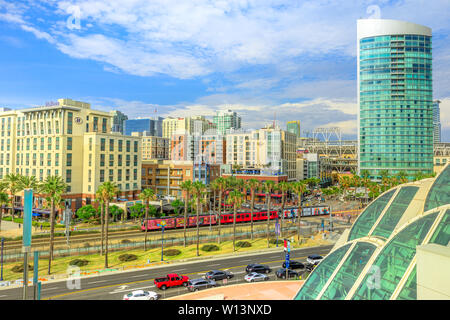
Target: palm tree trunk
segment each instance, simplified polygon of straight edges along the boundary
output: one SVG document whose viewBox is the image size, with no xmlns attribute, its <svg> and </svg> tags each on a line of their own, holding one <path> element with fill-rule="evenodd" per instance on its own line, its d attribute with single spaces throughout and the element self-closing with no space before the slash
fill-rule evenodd
<svg viewBox="0 0 450 320">
<path fill-rule="evenodd" d="M 270 229 L 269 231 L 270 225 L 270 193 L 268 193 L 267 196 L 267 241 L 268 249 L 270 246 Z"/>
<path fill-rule="evenodd" d="M 252 188 L 251 193 L 251 240 L 255 239 L 254 238 L 253 233 L 253 221 L 254 205 L 254 191 Z"/>
<path fill-rule="evenodd" d="M 103 203 L 100 203 L 101 211 L 101 244 L 101 255 L 103 255 L 104 247 L 104 207 Z"/>
<path fill-rule="evenodd" d="M 50 276 L 51 272 L 51 263 L 53 258 L 54 238 L 54 234 L 55 214 L 55 209 L 54 200 L 52 196 L 51 200 L 50 221 L 50 241 L 49 254 L 48 273 Z"/>
<path fill-rule="evenodd" d="M 187 191 L 185 203 L 184 216 L 184 247 L 186 247 L 187 243 L 186 234 L 186 230 L 188 222 L 187 217 L 188 204 L 189 198 L 189 194 Z"/>
<path fill-rule="evenodd" d="M 218 221 L 219 219 L 218 228 L 218 244 L 222 243 L 221 242 L 221 219 L 222 201 L 222 190 L 220 190 L 219 193 L 219 208 Z"/>
<path fill-rule="evenodd" d="M 196 220 L 197 228 L 197 256 L 199 256 L 199 217 L 200 203 L 200 199 L 201 198 L 197 197 L 197 216 Z"/>
<path fill-rule="evenodd" d="M 284 214 L 285 200 L 285 196 L 284 191 L 281 192 L 283 192 L 282 196 L 282 200 L 281 215 L 281 219 L 280 234 L 280 238 L 283 238 L 283 232 L 284 218 Z"/>
<path fill-rule="evenodd" d="M 233 225 L 233 253 L 235 250 L 235 246 L 236 230 L 236 222 L 237 210 L 237 206 L 235 201 L 234 208 Z"/>
<path fill-rule="evenodd" d="M 109 201 L 106 201 L 105 206 L 105 268 L 108 268 L 108 234 L 109 216 Z"/>
<path fill-rule="evenodd" d="M 300 219 L 302 211 L 301 210 L 302 194 L 301 192 L 298 196 L 298 202 L 299 200 L 298 207 L 298 242 L 300 242 L 300 236 L 301 230 Z"/>
<path fill-rule="evenodd" d="M 145 216 L 145 223 L 144 221 L 145 229 L 145 234 L 144 247 L 144 251 L 148 250 L 147 249 L 147 241 L 148 223 L 148 217 L 149 207 L 149 203 L 150 202 L 146 201 Z"/>
</svg>

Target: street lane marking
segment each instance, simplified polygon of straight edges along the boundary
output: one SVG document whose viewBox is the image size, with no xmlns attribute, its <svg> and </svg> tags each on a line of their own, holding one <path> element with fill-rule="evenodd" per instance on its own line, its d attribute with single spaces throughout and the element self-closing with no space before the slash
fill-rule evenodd
<svg viewBox="0 0 450 320">
<path fill-rule="evenodd" d="M 5 297 L 7 297 L 7 295 L 4 295 L 0 296 L 0 298 Z"/>
<path fill-rule="evenodd" d="M 149 286 L 137 288 L 132 288 L 125 290 L 121 290 L 110 292 L 108 293 L 111 294 L 120 293 L 124 292 L 128 292 L 133 291 L 140 290 L 148 288 L 153 288 L 156 286 L 152 285 L 154 286 Z"/>
<path fill-rule="evenodd" d="M 220 266 L 222 264 L 216 264 L 212 265 L 207 265 L 212 267 L 215 266 Z"/>
<path fill-rule="evenodd" d="M 60 289 L 56 287 L 52 287 L 54 288 L 46 288 L 42 289 L 42 291 L 49 290 Z"/>
<path fill-rule="evenodd" d="M 95 283 L 99 283 L 109 281 L 107 280 L 102 280 L 98 281 L 88 282 L 91 284 Z"/>
<path fill-rule="evenodd" d="M 183 269 L 179 269 L 173 270 L 173 272 L 186 270 L 188 269 L 184 268 Z"/>
<path fill-rule="evenodd" d="M 148 276 L 146 275 L 137 275 L 133 276 L 129 276 L 132 278 L 139 277 Z"/>
</svg>

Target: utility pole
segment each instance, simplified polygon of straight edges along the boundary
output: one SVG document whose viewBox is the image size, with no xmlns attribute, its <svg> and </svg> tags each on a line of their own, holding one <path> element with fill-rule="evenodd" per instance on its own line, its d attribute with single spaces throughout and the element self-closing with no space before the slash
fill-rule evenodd
<svg viewBox="0 0 450 320">
<path fill-rule="evenodd" d="M 3 256 L 4 242 L 4 238 L 1 238 L 1 259 L 0 263 L 1 265 L 0 270 L 1 268 L 0 275 L 0 281 L 3 281 Z"/>
</svg>

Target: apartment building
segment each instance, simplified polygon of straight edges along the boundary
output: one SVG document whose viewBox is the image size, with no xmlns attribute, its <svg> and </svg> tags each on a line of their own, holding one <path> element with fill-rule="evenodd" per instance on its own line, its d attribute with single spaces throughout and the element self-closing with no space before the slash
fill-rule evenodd
<svg viewBox="0 0 450 320">
<path fill-rule="evenodd" d="M 169 154 L 170 148 L 170 139 L 156 136 L 151 136 L 149 132 L 145 131 L 143 132 L 132 132 L 131 136 L 141 137 L 142 153 L 142 160 L 147 160 L 158 159 L 165 160 L 169 159 L 170 153 Z"/>
<path fill-rule="evenodd" d="M 221 111 L 217 111 L 216 115 L 213 118 L 213 123 L 216 124 L 217 129 L 219 134 L 224 135 L 229 132 L 230 128 L 232 130 L 236 130 L 241 128 L 241 117 L 237 115 L 237 113 L 231 110 L 225 110 Z"/>
<path fill-rule="evenodd" d="M 216 134 L 203 134 L 205 135 L 197 134 L 192 135 L 186 134 L 172 134 L 170 157 L 172 161 L 194 161 L 195 163 L 216 164 L 222 164 L 226 163 L 226 142 L 224 136 Z"/>
<path fill-rule="evenodd" d="M 227 134 L 226 143 L 226 158 L 227 164 L 244 168 L 270 168 L 280 174 L 287 174 L 289 182 L 296 180 L 296 138 L 295 134 L 281 130 L 278 127 L 268 126 L 267 127 L 249 132 L 231 132 Z"/>
<path fill-rule="evenodd" d="M 95 197 L 95 192 L 98 186 L 104 181 L 112 181 L 122 186 L 123 196 L 135 197 L 140 190 L 140 178 L 134 175 L 135 170 L 139 171 L 141 164 L 140 137 L 125 137 L 118 133 L 111 133 L 111 125 L 112 117 L 111 113 L 91 109 L 90 104 L 69 99 L 59 99 L 58 102 L 41 107 L 5 111 L 0 113 L 0 180 L 9 173 L 19 173 L 26 176 L 34 176 L 42 182 L 47 176 L 56 175 L 61 176 L 68 185 L 67 191 L 63 196 L 67 208 L 75 210 Z M 126 172 L 124 172 L 124 179 L 119 178 L 119 166 L 129 171 L 129 180 L 125 180 Z M 42 198 L 38 198 L 38 205 L 42 205 Z"/>
<path fill-rule="evenodd" d="M 194 165 L 193 161 L 152 160 L 147 160 L 142 162 L 142 182 L 141 180 L 142 189 L 150 188 L 154 190 L 156 194 L 173 196 L 177 198 L 183 198 L 183 193 L 181 187 L 182 183 L 187 180 L 194 181 L 203 181 L 206 185 L 210 183 L 220 176 L 220 165 L 210 165 L 201 167 Z"/>
<path fill-rule="evenodd" d="M 167 138 L 171 138 L 173 134 L 185 134 L 183 133 L 192 134 L 202 134 L 208 131 L 216 128 L 215 124 L 208 120 L 203 116 L 193 116 L 191 117 L 177 118 L 169 117 L 164 119 L 162 123 L 163 129 L 163 137 Z"/>
</svg>

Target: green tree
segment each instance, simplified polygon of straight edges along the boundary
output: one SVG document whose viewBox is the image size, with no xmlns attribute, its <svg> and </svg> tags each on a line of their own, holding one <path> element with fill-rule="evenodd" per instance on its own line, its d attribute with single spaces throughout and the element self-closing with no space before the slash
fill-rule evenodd
<svg viewBox="0 0 450 320">
<path fill-rule="evenodd" d="M 95 194 L 95 199 L 99 206 L 101 227 L 101 253 L 100 251 L 101 256 L 103 256 L 104 246 L 104 211 L 105 213 L 104 207 L 104 203 L 102 195 L 102 186 L 100 185 L 97 190 Z"/>
<path fill-rule="evenodd" d="M 51 263 L 53 258 L 54 240 L 55 214 L 55 208 L 61 200 L 61 195 L 66 191 L 68 186 L 60 176 L 47 176 L 41 187 L 41 191 L 50 201 L 50 246 L 49 255 L 48 274 L 51 274 Z"/>
<path fill-rule="evenodd" d="M 270 246 L 270 219 L 271 213 L 270 215 L 271 203 L 271 194 L 275 187 L 275 182 L 270 180 L 263 183 L 263 188 L 266 194 L 267 212 L 267 243 L 268 249 Z"/>
<path fill-rule="evenodd" d="M 195 181 L 192 185 L 192 193 L 196 202 L 196 215 L 197 235 L 197 256 L 199 256 L 199 214 L 200 208 L 201 210 L 200 204 L 204 195 L 204 193 L 206 190 L 206 186 L 200 181 Z"/>
<path fill-rule="evenodd" d="M 135 203 L 135 204 L 129 207 L 130 212 L 130 216 L 136 220 L 134 221 L 136 221 L 143 216 L 144 216 L 145 212 L 145 207 L 143 204 L 139 203 Z"/>
<path fill-rule="evenodd" d="M 145 234 L 144 247 L 144 251 L 146 251 L 147 247 L 147 241 L 148 223 L 149 209 L 150 203 L 148 202 L 156 200 L 156 196 L 153 190 L 154 189 L 144 189 L 139 196 L 139 197 L 145 204 L 145 217 L 144 221 L 145 227 Z"/>
<path fill-rule="evenodd" d="M 406 172 L 402 170 L 403 171 L 398 172 L 396 176 L 400 183 L 401 184 L 408 182 L 407 175 L 407 173 Z"/>
<path fill-rule="evenodd" d="M 108 253 L 109 245 L 108 247 L 109 219 L 109 204 L 111 201 L 116 195 L 119 190 L 118 189 L 117 185 L 113 182 L 107 181 L 102 184 L 101 192 L 101 196 L 105 205 L 105 268 L 108 268 Z"/>
<path fill-rule="evenodd" d="M 219 196 L 219 203 L 218 222 L 218 242 L 220 245 L 221 241 L 221 223 L 222 211 L 223 197 L 224 193 L 227 189 L 227 181 L 224 177 L 220 177 L 215 180 L 218 186 Z"/>
<path fill-rule="evenodd" d="M 256 189 L 260 186 L 260 182 L 256 179 L 252 178 L 247 181 L 247 186 L 250 190 L 251 196 L 251 209 L 250 207 L 251 213 L 251 241 L 254 238 L 253 231 L 254 222 L 253 221 L 255 193 Z"/>
<path fill-rule="evenodd" d="M 182 182 L 180 186 L 181 188 L 185 193 L 184 221 L 183 225 L 184 231 L 184 247 L 186 247 L 187 243 L 186 238 L 187 240 L 186 234 L 186 230 L 188 223 L 188 207 L 192 190 L 193 189 L 192 182 L 191 180 L 187 180 L 183 182 Z"/>
<path fill-rule="evenodd" d="M 111 205 L 109 209 L 111 216 L 115 218 L 114 219 L 113 221 L 115 222 L 117 221 L 117 217 L 122 215 L 124 212 L 125 211 L 116 205 Z"/>
<path fill-rule="evenodd" d="M 286 193 L 291 190 L 291 184 L 287 183 L 289 182 L 281 181 L 283 182 L 278 183 L 277 188 L 282 193 L 282 197 L 281 216 L 280 237 L 282 237 L 283 228 L 284 224 L 284 217 L 285 199 Z"/>
<path fill-rule="evenodd" d="M 175 200 L 170 203 L 171 205 L 174 209 L 174 211 L 175 215 L 179 215 L 180 211 L 180 207 L 181 209 L 184 205 L 184 202 L 178 199 Z"/>
<path fill-rule="evenodd" d="M 9 203 L 9 198 L 8 194 L 4 192 L 0 192 L 0 227 L 0 232 L 1 230 L 1 226 L 4 210 L 6 210 L 7 209 L 3 207 Z"/>
<path fill-rule="evenodd" d="M 229 194 L 227 201 L 228 204 L 232 204 L 233 206 L 233 251 L 237 251 L 235 249 L 236 227 L 237 209 L 242 205 L 243 199 L 243 195 L 240 191 L 236 190 L 232 190 Z"/>
<path fill-rule="evenodd" d="M 10 173 L 5 176 L 5 177 L 3 182 L 6 184 L 6 188 L 9 192 L 12 197 L 11 200 L 11 211 L 12 221 L 14 221 L 15 209 L 14 200 L 16 192 L 17 194 L 21 189 L 21 175 L 17 173 Z"/>
<path fill-rule="evenodd" d="M 303 181 L 298 181 L 291 184 L 292 191 L 296 193 L 298 198 L 298 220 L 297 218 L 298 224 L 298 241 L 300 241 L 301 227 L 300 223 L 302 210 L 302 206 L 301 206 L 303 194 L 306 190 L 306 186 Z"/>
<path fill-rule="evenodd" d="M 97 211 L 92 205 L 86 205 L 80 208 L 76 211 L 76 215 L 79 219 L 83 219 L 85 221 L 90 220 L 91 218 L 96 216 L 98 212 Z"/>
</svg>

